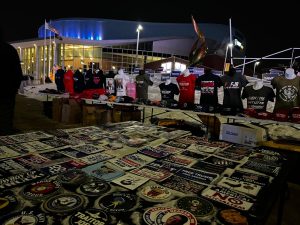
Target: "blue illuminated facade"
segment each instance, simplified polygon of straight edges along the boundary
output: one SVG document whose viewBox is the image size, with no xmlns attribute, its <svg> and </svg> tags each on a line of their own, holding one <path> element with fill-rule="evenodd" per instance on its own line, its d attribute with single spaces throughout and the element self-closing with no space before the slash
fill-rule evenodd
<svg viewBox="0 0 300 225">
<path fill-rule="evenodd" d="M 144 38 L 162 39 L 169 38 L 194 38 L 196 35 L 191 23 L 159 23 L 143 22 L 102 19 L 95 19 L 71 18 L 69 19 L 60 19 L 51 21 L 50 24 L 58 30 L 62 37 L 90 40 L 117 40 L 136 39 L 136 29 L 139 23 L 144 27 L 141 37 Z M 229 29 L 227 25 L 207 23 L 202 23 L 198 25 L 205 35 L 206 39 L 213 40 L 219 43 L 224 41 L 224 37 L 225 37 L 229 37 Z M 238 39 L 245 44 L 245 38 L 239 31 L 233 28 L 233 37 Z M 44 38 L 44 25 L 39 28 L 38 35 L 39 38 Z M 50 33 L 48 30 L 46 36 L 49 37 Z M 226 42 L 228 42 L 227 38 L 226 38 Z"/>
</svg>

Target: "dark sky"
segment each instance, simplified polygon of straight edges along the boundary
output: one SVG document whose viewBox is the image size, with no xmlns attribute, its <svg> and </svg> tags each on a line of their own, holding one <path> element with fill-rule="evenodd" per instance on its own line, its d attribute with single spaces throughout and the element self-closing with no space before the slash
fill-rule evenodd
<svg viewBox="0 0 300 225">
<path fill-rule="evenodd" d="M 300 47 L 300 19 L 299 8 L 288 0 L 282 1 L 278 4 L 267 1 L 249 1 L 251 4 L 246 5 L 245 1 L 237 1 L 221 3 L 215 0 L 195 1 L 183 0 L 181 4 L 174 1 L 128 1 L 107 0 L 105 4 L 103 0 L 93 1 L 83 1 L 79 4 L 74 3 L 69 3 L 63 0 L 57 1 L 40 1 L 40 5 L 49 3 L 49 7 L 41 6 L 35 6 L 27 1 L 24 3 L 12 2 L 10 7 L 5 7 L 0 5 L 0 26 L 3 30 L 7 41 L 19 40 L 37 37 L 37 31 L 39 26 L 43 24 L 44 19 L 50 20 L 50 19 L 70 17 L 89 17 L 154 22 L 184 22 L 191 23 L 190 15 L 193 14 L 197 22 L 201 23 L 206 22 L 228 24 L 228 19 L 232 17 L 232 26 L 238 29 L 245 35 L 247 42 L 247 48 L 246 55 L 249 57 L 259 57 L 291 47 Z M 262 6 L 262 4 L 268 4 L 268 6 Z"/>
</svg>

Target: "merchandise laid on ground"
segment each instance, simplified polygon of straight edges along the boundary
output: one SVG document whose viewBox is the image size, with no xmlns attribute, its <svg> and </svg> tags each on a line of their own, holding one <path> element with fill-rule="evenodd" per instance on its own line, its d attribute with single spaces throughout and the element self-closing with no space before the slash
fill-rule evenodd
<svg viewBox="0 0 300 225">
<path fill-rule="evenodd" d="M 255 148 L 218 141 L 210 141 L 203 137 L 194 136 L 188 131 L 143 124 L 139 122 L 130 121 L 99 126 L 89 126 L 77 128 L 34 132 L 0 137 L 0 194 L 0 223 L 5 225 L 14 224 L 80 224 L 165 225 L 178 224 L 191 225 L 202 224 L 247 225 L 264 223 L 275 201 L 283 192 L 287 175 L 287 160 L 283 155 L 265 148 Z"/>
</svg>

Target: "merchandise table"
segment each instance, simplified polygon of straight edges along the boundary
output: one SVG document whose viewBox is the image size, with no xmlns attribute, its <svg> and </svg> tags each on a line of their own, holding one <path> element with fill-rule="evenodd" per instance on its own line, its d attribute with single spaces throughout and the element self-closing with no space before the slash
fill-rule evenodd
<svg viewBox="0 0 300 225">
<path fill-rule="evenodd" d="M 277 197 L 281 200 L 278 217 L 278 225 L 281 221 L 283 202 L 286 189 L 287 165 L 286 159 L 280 154 L 270 150 L 237 146 L 233 146 L 229 143 L 218 141 L 210 141 L 202 137 L 192 136 L 189 132 L 130 121 L 116 124 L 110 124 L 100 127 L 93 126 L 43 132 L 39 131 L 29 133 L 0 137 L 0 193 L 2 201 L 0 215 L 1 224 L 25 223 L 35 221 L 39 224 L 87 224 L 92 221 L 96 224 L 146 224 L 159 225 L 166 224 L 173 216 L 178 215 L 186 220 L 186 224 L 228 224 L 228 220 L 234 215 L 246 224 L 264 224 Z"/>
</svg>

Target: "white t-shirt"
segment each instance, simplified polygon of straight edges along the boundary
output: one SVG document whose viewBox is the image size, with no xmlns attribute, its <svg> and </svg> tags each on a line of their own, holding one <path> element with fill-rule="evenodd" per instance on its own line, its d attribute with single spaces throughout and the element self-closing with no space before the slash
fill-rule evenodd
<svg viewBox="0 0 300 225">
<path fill-rule="evenodd" d="M 127 95 L 126 90 L 126 86 L 129 81 L 129 76 L 125 75 L 121 75 L 117 74 L 114 78 L 115 79 L 116 91 L 117 92 L 116 95 L 119 96 L 125 96 Z"/>
</svg>

